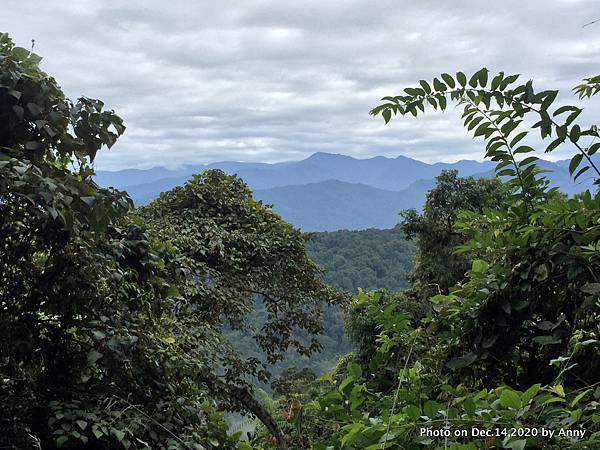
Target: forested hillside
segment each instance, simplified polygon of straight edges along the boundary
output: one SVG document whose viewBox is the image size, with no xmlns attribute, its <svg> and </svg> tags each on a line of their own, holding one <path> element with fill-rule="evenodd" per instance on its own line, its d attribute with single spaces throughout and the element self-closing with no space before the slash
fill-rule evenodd
<svg viewBox="0 0 600 450">
<path fill-rule="evenodd" d="M 340 231 L 328 233 L 310 233 L 305 244 L 309 255 L 325 272 L 325 280 L 329 285 L 350 295 L 356 294 L 359 288 L 368 291 L 375 289 L 384 289 L 394 292 L 407 287 L 407 276 L 412 269 L 415 250 L 414 242 L 407 240 L 400 226 L 393 229 L 383 230 L 372 229 L 360 231 Z M 324 309 L 324 321 L 327 325 L 319 339 L 323 349 L 307 358 L 293 351 L 288 352 L 285 358 L 270 369 L 275 376 L 280 376 L 283 370 L 288 368 L 309 369 L 317 375 L 321 375 L 334 367 L 339 357 L 351 351 L 353 347 L 345 331 L 344 312 L 341 306 L 329 306 Z M 235 346 L 243 355 L 255 357 L 266 363 L 266 359 L 246 333 L 242 331 L 230 331 L 228 335 Z M 258 329 L 264 324 L 265 306 L 259 303 L 254 313 L 248 318 L 248 322 Z M 262 385 L 267 391 L 271 391 L 270 387 Z"/>
<path fill-rule="evenodd" d="M 384 289 L 392 291 L 397 291 L 407 286 L 407 274 L 412 270 L 414 254 L 414 243 L 408 240 L 399 226 L 392 229 L 371 229 L 359 231 L 340 231 L 325 233 L 311 233 L 306 245 L 308 253 L 312 259 L 326 270 L 326 282 L 336 288 L 351 293 L 356 293 L 359 287 L 365 290 Z"/>
</svg>

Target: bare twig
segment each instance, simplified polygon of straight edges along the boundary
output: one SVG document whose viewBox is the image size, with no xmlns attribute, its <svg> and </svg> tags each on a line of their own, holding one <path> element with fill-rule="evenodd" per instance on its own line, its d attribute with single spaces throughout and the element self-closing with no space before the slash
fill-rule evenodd
<svg viewBox="0 0 600 450">
<path fill-rule="evenodd" d="M 585 28 L 587 26 L 592 25 L 600 21 L 600 19 L 595 19 L 597 20 L 594 20 L 590 22 L 583 25 L 582 28 Z"/>
</svg>

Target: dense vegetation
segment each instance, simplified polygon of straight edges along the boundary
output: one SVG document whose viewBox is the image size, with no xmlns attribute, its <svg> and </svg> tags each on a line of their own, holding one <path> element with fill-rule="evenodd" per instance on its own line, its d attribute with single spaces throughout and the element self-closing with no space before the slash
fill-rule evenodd
<svg viewBox="0 0 600 450">
<path fill-rule="evenodd" d="M 465 210 L 483 213 L 485 208 L 502 208 L 508 206 L 508 189 L 496 178 L 490 179 L 469 177 L 461 179 L 456 171 L 443 171 L 436 179 L 436 186 L 428 192 L 423 212 L 419 215 L 416 210 L 406 210 L 401 212 L 403 221 L 400 227 L 407 239 L 416 239 L 416 254 L 413 271 L 410 275 L 411 289 L 414 294 L 426 301 L 435 294 L 448 293 L 448 290 L 461 280 L 470 267 L 471 258 L 467 255 L 454 253 L 455 248 L 468 240 L 465 234 L 456 231 L 454 225 L 459 212 Z"/>
<path fill-rule="evenodd" d="M 397 291 L 407 286 L 407 275 L 413 267 L 414 244 L 407 240 L 400 227 L 382 230 L 372 229 L 357 231 L 349 231 L 345 230 L 333 232 L 311 233 L 306 245 L 310 257 L 326 271 L 326 282 L 337 289 L 351 293 L 356 293 L 359 287 L 365 290 L 382 289 Z"/>
<path fill-rule="evenodd" d="M 270 374 L 259 360 L 242 357 L 223 333 L 225 327 L 246 330 L 270 363 L 278 361 L 290 348 L 307 356 L 321 348 L 317 338 L 322 331 L 321 305 L 340 301 L 344 298 L 323 283 L 321 270 L 307 257 L 302 234 L 252 197 L 248 188 L 238 179 L 216 170 L 196 176 L 183 187 L 165 194 L 147 207 L 135 212 L 124 193 L 99 187 L 92 181 L 94 157 L 103 146 L 112 146 L 125 129 L 120 118 L 97 100 L 82 98 L 74 103 L 65 98 L 56 81 L 39 69 L 40 57 L 14 45 L 5 33 L 0 36 L 0 329 L 0 446 L 7 448 L 231 448 L 237 446 L 238 436 L 228 434 L 222 410 L 249 411 L 262 421 L 282 447 L 286 444 L 276 421 L 253 395 L 251 380 L 267 380 Z M 254 331 L 246 321 L 258 296 L 265 306 L 265 323 Z"/>
<path fill-rule="evenodd" d="M 575 179 L 589 172 L 600 184 L 600 173 L 592 157 L 600 147 L 596 126 L 583 127 L 575 122 L 582 110 L 575 106 L 553 107 L 558 91 L 535 92 L 532 81 L 517 86 L 518 75 L 497 74 L 488 84 L 488 71 L 483 69 L 472 76 L 444 74 L 430 83 L 424 80 L 401 95 L 387 98 L 372 112 L 388 121 L 396 114 L 418 116 L 428 106 L 444 110 L 451 100 L 462 106 L 466 129 L 486 140 L 486 156 L 497 163 L 497 174 L 509 179 L 504 187 L 493 182 L 477 196 L 469 198 L 469 179 L 450 184 L 439 178 L 438 192 L 446 192 L 437 203 L 435 191 L 429 194 L 424 216 L 406 212 L 405 231 L 417 237 L 417 263 L 409 289 L 394 295 L 378 291 L 358 294 L 350 309 L 348 328 L 358 351 L 341 359 L 331 374 L 287 393 L 278 400 L 293 448 L 402 449 L 438 448 L 457 449 L 504 448 L 518 450 L 529 448 L 559 449 L 572 448 L 594 449 L 600 447 L 600 324 L 600 193 L 588 191 L 569 199 L 551 187 L 536 163 L 535 149 L 521 141 L 529 136 L 528 124 L 549 142 L 542 147 L 548 153 L 562 144 L 572 145 L 576 151 L 568 167 Z M 588 79 L 574 89 L 581 99 L 600 92 L 600 76 Z M 438 291 L 426 305 L 418 298 L 432 281 Z M 448 246 L 456 246 L 453 253 L 448 253 Z"/>
<path fill-rule="evenodd" d="M 384 230 L 373 229 L 358 231 L 317 232 L 306 235 L 306 247 L 310 258 L 323 268 L 327 284 L 348 294 L 355 294 L 359 289 L 368 290 L 379 288 L 396 291 L 406 287 L 407 274 L 411 271 L 415 245 L 411 241 L 407 241 L 401 229 L 397 228 Z M 283 359 L 269 368 L 274 376 L 279 378 L 284 370 L 309 370 L 318 375 L 328 372 L 336 365 L 338 358 L 352 350 L 352 345 L 345 332 L 344 312 L 342 306 L 325 306 L 323 310 L 323 320 L 327 325 L 319 339 L 322 350 L 308 357 L 289 350 Z M 267 364 L 266 356 L 244 330 L 228 330 L 228 337 L 237 350 L 245 356 L 251 356 Z M 253 313 L 246 320 L 258 330 L 264 325 L 266 312 L 263 304 L 259 301 L 255 306 Z M 258 383 L 266 392 L 273 392 L 268 384 Z"/>
<path fill-rule="evenodd" d="M 393 115 L 419 115 L 428 106 L 444 111 L 451 100 L 462 106 L 466 129 L 485 139 L 486 157 L 497 163 L 497 174 L 509 181 L 461 179 L 451 172 L 441 173 L 421 215 L 406 210 L 403 225 L 385 235 L 406 249 L 403 235 L 416 239 L 416 263 L 407 288 L 398 292 L 361 290 L 346 307 L 347 331 L 357 350 L 339 359 L 333 371 L 318 378 L 311 370 L 288 368 L 273 380 L 267 366 L 295 353 L 309 357 L 321 348 L 323 327 L 330 326 L 332 310 L 347 298 L 324 283 L 322 270 L 307 256 L 304 236 L 257 200 L 242 181 L 219 171 L 206 171 L 136 211 L 125 193 L 97 186 L 92 179 L 95 153 L 112 145 L 125 130 L 121 119 L 97 100 L 82 98 L 75 103 L 66 99 L 55 80 L 39 69 L 40 57 L 0 37 L 0 430 L 0 446 L 5 448 L 174 449 L 258 448 L 381 449 L 596 448 L 600 446 L 600 193 L 587 191 L 571 199 L 551 187 L 536 163 L 529 125 L 539 131 L 546 153 L 565 143 L 577 150 L 568 168 L 576 180 L 587 172 L 600 184 L 600 171 L 592 158 L 599 148 L 597 127 L 578 125 L 579 106 L 554 107 L 557 91 L 535 92 L 532 82 L 517 84 L 518 76 L 500 73 L 490 80 L 486 68 L 470 76 L 446 74 L 388 98 L 371 112 L 389 121 Z M 246 443 L 225 424 L 224 410 L 254 415 L 261 424 Z M 381 253 L 369 259 L 378 277 L 348 269 L 352 287 L 393 278 L 400 268 L 382 268 Z M 317 256 L 346 238 L 356 247 L 345 258 L 365 258 L 360 234 L 329 234 L 314 242 Z M 241 333 L 263 357 L 243 355 L 230 341 Z M 575 88 L 581 99 L 600 92 L 600 77 L 594 77 Z M 254 388 L 254 381 L 271 382 L 275 401 Z M 338 273 L 356 265 L 339 260 Z M 405 252 L 396 249 L 395 261 L 404 261 Z"/>
</svg>

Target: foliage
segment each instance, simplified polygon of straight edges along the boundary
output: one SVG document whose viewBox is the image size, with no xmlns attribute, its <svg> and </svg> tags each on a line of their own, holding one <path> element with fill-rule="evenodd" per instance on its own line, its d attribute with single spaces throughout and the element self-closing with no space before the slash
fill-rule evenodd
<svg viewBox="0 0 600 450">
<path fill-rule="evenodd" d="M 325 272 L 325 280 L 330 286 L 349 293 L 356 293 L 359 288 L 370 290 L 380 286 L 391 291 L 396 291 L 406 286 L 406 275 L 412 266 L 414 245 L 405 239 L 401 230 L 397 227 L 393 229 L 383 230 L 372 229 L 360 231 L 315 232 L 307 234 L 305 246 L 311 259 L 321 266 Z M 351 320 L 359 315 L 344 313 L 345 307 L 334 305 L 323 305 L 323 321 L 328 325 L 318 339 L 322 347 L 321 351 L 308 357 L 301 355 L 293 351 L 288 351 L 283 359 L 273 365 L 269 365 L 264 354 L 258 347 L 252 338 L 251 334 L 242 330 L 228 330 L 228 338 L 235 348 L 245 357 L 253 357 L 266 364 L 273 376 L 284 377 L 292 370 L 303 368 L 314 371 L 320 375 L 329 371 L 336 365 L 338 357 L 352 351 L 352 345 L 344 330 L 345 317 Z M 253 312 L 247 317 L 246 323 L 259 330 L 266 322 L 265 305 L 260 301 L 255 304 Z M 271 393 L 270 385 L 258 382 L 258 386 Z"/>
<path fill-rule="evenodd" d="M 225 320 L 232 330 L 247 329 L 247 324 L 243 320 L 252 310 L 257 296 L 265 307 L 265 320 L 259 330 L 250 330 L 260 349 L 268 355 L 268 361 L 272 363 L 280 359 L 287 348 L 292 347 L 301 354 L 309 355 L 321 347 L 314 335 L 322 333 L 321 308 L 323 303 L 333 303 L 343 298 L 322 282 L 320 270 L 306 255 L 302 234 L 284 221 L 268 208 L 252 199 L 251 190 L 239 179 L 217 170 L 194 176 L 185 186 L 162 194 L 158 200 L 139 210 L 141 217 L 160 236 L 178 249 L 183 256 L 182 266 L 188 275 L 182 288 L 188 298 L 193 299 L 198 317 L 204 322 L 223 325 Z M 309 341 L 304 343 L 299 335 L 303 330 Z"/>
<path fill-rule="evenodd" d="M 518 144 L 529 134 L 519 127 L 530 114 L 538 117 L 532 128 L 539 128 L 541 137 L 553 139 L 544 151 L 549 152 L 568 141 L 578 150 L 571 160 L 569 169 L 575 180 L 591 168 L 599 180 L 600 174 L 592 158 L 600 146 L 592 141 L 586 145 L 583 139 L 598 136 L 596 126 L 583 128 L 575 121 L 583 110 L 575 106 L 552 107 L 558 91 L 535 92 L 531 81 L 511 88 L 518 77 L 498 74 L 487 89 L 487 70 L 483 69 L 472 76 L 467 87 L 464 75 L 458 73 L 456 79 L 444 73 L 444 82 L 434 79 L 434 93 L 423 80 L 417 90 L 409 88 L 406 96 L 394 97 L 392 101 L 397 107 L 384 105 L 375 109 L 374 114 L 387 112 L 384 117 L 388 121 L 390 112 L 407 113 L 421 107 L 426 99 L 434 108 L 446 109 L 445 94 L 462 104 L 465 126 L 476 136 L 484 136 L 486 140 L 486 156 L 497 162 L 497 174 L 512 177 L 507 184 L 514 188 L 513 203 L 507 210 L 472 212 L 465 215 L 457 227 L 471 234 L 472 240 L 459 250 L 474 255 L 483 249 L 485 261 L 474 266 L 471 281 L 448 297 L 437 300 L 451 303 L 456 298 L 468 298 L 459 309 L 464 312 L 460 328 L 469 330 L 471 338 L 466 347 L 477 351 L 464 353 L 463 358 L 488 359 L 490 365 L 484 373 L 490 373 L 507 382 L 519 383 L 534 376 L 547 383 L 556 371 L 547 365 L 561 351 L 555 345 L 571 342 L 578 333 L 595 336 L 597 313 L 592 291 L 586 286 L 597 281 L 594 274 L 598 272 L 597 257 L 582 247 L 596 245 L 600 232 L 597 223 L 600 203 L 589 191 L 575 199 L 568 200 L 556 194 L 535 164 L 537 158 L 533 155 L 517 162 L 517 157 L 534 151 L 532 147 Z M 588 377 L 580 378 L 583 384 L 596 369 L 592 364 L 575 370 L 588 371 Z M 583 86 L 574 89 L 581 94 Z M 566 113 L 567 117 L 561 122 L 560 117 Z"/>
<path fill-rule="evenodd" d="M 399 227 L 383 230 L 371 229 L 359 231 L 351 231 L 343 230 L 334 232 L 316 233 L 310 233 L 306 244 L 307 250 L 312 259 L 326 270 L 325 282 L 340 290 L 354 294 L 360 288 L 365 290 L 382 289 L 387 289 L 391 291 L 398 291 L 406 286 L 407 273 L 411 270 L 413 264 L 414 246 L 405 236 Z"/>
<path fill-rule="evenodd" d="M 404 354 L 406 349 L 395 348 L 390 336 L 384 332 L 385 329 L 404 328 L 408 323 L 417 324 L 429 314 L 431 308 L 429 304 L 420 298 L 414 296 L 410 290 L 394 293 L 390 293 L 384 290 L 372 291 L 366 294 L 361 290 L 355 298 L 346 315 L 346 330 L 355 347 L 353 358 L 362 366 L 370 368 L 368 372 L 373 381 L 377 383 L 380 389 L 386 390 L 382 386 L 395 384 L 396 372 L 390 369 L 390 363 L 389 358 L 399 358 Z M 380 353 L 379 349 L 384 340 L 390 352 Z M 374 303 L 371 299 L 377 299 Z"/>
<path fill-rule="evenodd" d="M 394 114 L 417 116 L 427 105 L 444 110 L 450 100 L 462 105 L 466 129 L 486 139 L 486 156 L 497 162 L 497 174 L 508 182 L 459 180 L 454 173 L 441 174 L 422 216 L 407 212 L 404 233 L 417 236 L 418 262 L 409 290 L 394 294 L 385 291 L 359 292 L 348 309 L 348 331 L 357 352 L 341 358 L 331 373 L 318 378 L 307 369 L 284 371 L 274 385 L 278 398 L 273 400 L 251 386 L 254 379 L 269 380 L 266 363 L 278 362 L 291 351 L 308 357 L 321 348 L 322 307 L 345 299 L 323 283 L 321 269 L 307 257 L 302 234 L 253 197 L 243 181 L 219 171 L 206 171 L 136 212 L 125 194 L 100 188 L 92 181 L 94 156 L 104 146 L 110 147 L 124 130 L 122 120 L 97 100 L 82 98 L 75 104 L 66 99 L 54 79 L 39 70 L 40 58 L 0 35 L 0 331 L 0 444 L 7 448 L 199 448 L 359 449 L 596 448 L 600 445 L 600 327 L 600 194 L 587 191 L 570 199 L 552 189 L 524 140 L 530 131 L 520 131 L 531 122 L 550 143 L 543 147 L 547 153 L 568 142 L 577 149 L 568 169 L 576 180 L 588 171 L 600 179 L 594 156 L 599 148 L 597 127 L 575 123 L 582 109 L 574 106 L 553 107 L 558 91 L 535 92 L 532 81 L 515 86 L 518 77 L 501 73 L 489 80 L 486 68 L 471 76 L 446 74 L 390 98 L 372 111 L 388 122 Z M 248 442 L 239 442 L 241 431 L 228 435 L 223 409 L 254 414 L 263 424 Z M 266 359 L 241 354 L 228 338 L 243 331 Z M 598 77 L 591 77 L 574 90 L 581 99 L 597 93 Z M 431 283 L 439 284 L 441 292 L 425 304 L 421 301 Z M 573 437 L 566 432 L 586 432 Z"/>
<path fill-rule="evenodd" d="M 460 210 L 483 212 L 484 208 L 498 209 L 507 204 L 507 189 L 497 178 L 491 179 L 469 177 L 465 178 L 458 177 L 458 171 L 443 171 L 436 179 L 436 187 L 428 192 L 423 212 L 420 216 L 416 210 L 407 210 L 400 212 L 404 220 L 400 227 L 409 239 L 417 238 L 417 247 L 414 268 L 410 275 L 411 286 L 421 299 L 427 299 L 438 293 L 447 293 L 449 288 L 453 286 L 464 277 L 470 266 L 471 258 L 464 254 L 453 254 L 455 247 L 465 243 L 468 238 L 453 226 Z"/>
<path fill-rule="evenodd" d="M 321 411 L 312 422 L 304 424 L 313 449 L 344 448 L 352 449 L 419 448 L 465 449 L 490 448 L 525 449 L 597 448 L 600 444 L 600 391 L 597 374 L 600 351 L 600 284 L 597 277 L 600 272 L 600 194 L 588 191 L 569 200 L 552 189 L 534 161 L 533 148 L 520 143 L 529 132 L 520 130 L 529 123 L 540 130 L 542 139 L 551 138 L 547 152 L 568 141 L 578 150 L 569 166 L 575 179 L 587 171 L 598 172 L 592 157 L 600 145 L 583 139 L 597 136 L 596 126 L 584 127 L 574 122 L 582 110 L 574 106 L 553 107 L 557 91 L 534 92 L 532 82 L 512 87 L 518 76 L 496 75 L 487 89 L 488 73 L 484 68 L 469 79 L 460 72 L 454 77 L 447 74 L 405 90 L 406 95 L 383 98 L 384 103 L 373 110 L 388 122 L 394 113 L 418 115 L 427 105 L 444 110 L 451 99 L 464 106 L 465 127 L 475 135 L 486 138 L 486 156 L 498 162 L 497 175 L 508 177 L 506 197 L 496 204 L 465 205 L 468 210 L 458 213 L 449 207 L 451 226 L 447 231 L 461 234 L 456 252 L 470 262 L 470 271 L 447 291 L 431 297 L 432 311 L 425 317 L 412 314 L 406 299 L 414 298 L 411 290 L 396 297 L 379 292 L 359 293 L 352 305 L 361 354 L 348 357 L 328 379 L 330 389 L 316 400 Z M 593 77 L 575 90 L 581 96 L 594 95 Z M 440 218 L 444 213 L 445 201 L 431 207 Z M 436 247 L 432 239 L 424 264 L 435 255 Z M 327 422 L 331 431 L 324 436 L 319 430 L 322 422 Z M 414 216 L 408 226 L 422 225 L 425 219 Z M 449 244 L 440 239 L 440 252 Z M 537 122 L 525 120 L 537 115 Z M 381 381 L 392 378 L 393 384 Z"/>
<path fill-rule="evenodd" d="M 66 99 L 54 79 L 39 70 L 40 57 L 14 45 L 6 35 L 0 35 L 0 341 L 0 444 L 7 448 L 109 448 L 204 449 L 237 447 L 239 434 L 228 435 L 223 409 L 249 410 L 265 423 L 281 448 L 286 448 L 280 428 L 248 388 L 251 376 L 268 378 L 259 361 L 242 359 L 223 333 L 224 320 L 233 328 L 242 328 L 258 294 L 267 306 L 267 324 L 252 335 L 273 362 L 290 348 L 309 355 L 320 347 L 313 333 L 321 332 L 321 304 L 342 298 L 323 283 L 320 270 L 306 255 L 302 235 L 261 204 L 253 200 L 247 187 L 239 180 L 219 172 L 204 173 L 140 211 L 131 211 L 131 202 L 124 193 L 99 188 L 92 180 L 94 157 L 103 146 L 110 147 L 124 130 L 120 117 L 103 109 L 102 101 L 81 98 L 76 104 Z"/>
</svg>

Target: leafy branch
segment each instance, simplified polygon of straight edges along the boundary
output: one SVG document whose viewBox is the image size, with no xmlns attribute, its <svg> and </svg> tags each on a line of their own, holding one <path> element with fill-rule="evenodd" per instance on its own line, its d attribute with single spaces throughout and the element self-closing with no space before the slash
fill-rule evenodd
<svg viewBox="0 0 600 450">
<path fill-rule="evenodd" d="M 579 150 L 572 158 L 569 165 L 570 174 L 576 179 L 591 168 L 596 172 L 596 178 L 600 180 L 600 171 L 591 158 L 600 148 L 600 142 L 584 147 L 579 143 L 582 136 L 599 137 L 596 125 L 584 129 L 574 122 L 583 110 L 575 106 L 567 105 L 550 111 L 558 94 L 557 90 L 534 92 L 532 80 L 520 85 L 514 85 L 520 75 L 505 75 L 502 71 L 492 79 L 488 89 L 488 70 L 484 67 L 468 79 L 464 73 L 458 72 L 455 77 L 447 73 L 433 79 L 431 84 L 424 80 L 419 81 L 419 86 L 403 89 L 406 95 L 388 96 L 382 99 L 383 103 L 372 109 L 371 115 L 381 115 L 387 125 L 393 115 L 404 115 L 411 114 L 415 117 L 429 105 L 436 110 L 446 110 L 449 99 L 464 106 L 463 118 L 465 127 L 476 137 L 483 136 L 487 141 L 486 156 L 497 162 L 496 172 L 500 175 L 517 176 L 523 190 L 534 188 L 537 183 L 533 177 L 539 172 L 531 164 L 538 159 L 531 156 L 517 163 L 513 155 L 529 153 L 535 150 L 529 146 L 522 145 L 512 150 L 529 132 L 520 132 L 509 141 L 510 135 L 517 130 L 528 113 L 535 113 L 540 118 L 531 128 L 539 128 L 542 139 L 555 137 L 544 149 L 547 154 L 568 140 Z M 586 83 L 575 88 L 580 98 L 593 95 L 600 90 L 600 77 L 586 79 Z M 557 122 L 557 117 L 565 113 L 570 113 L 562 123 Z M 575 173 L 585 157 L 588 164 Z M 515 169 L 500 170 L 509 165 L 513 165 Z"/>
</svg>

